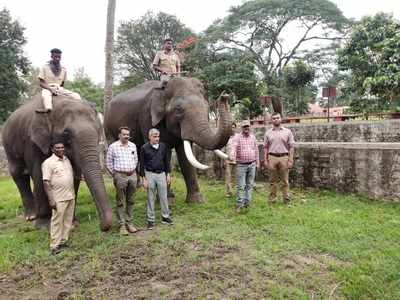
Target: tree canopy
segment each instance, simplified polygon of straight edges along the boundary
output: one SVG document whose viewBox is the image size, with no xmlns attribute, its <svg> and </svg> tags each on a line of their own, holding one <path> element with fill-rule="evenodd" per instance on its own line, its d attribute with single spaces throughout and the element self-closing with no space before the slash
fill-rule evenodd
<svg viewBox="0 0 400 300">
<path fill-rule="evenodd" d="M 381 109 L 387 107 L 389 103 L 399 99 L 400 95 L 400 22 L 394 19 L 391 15 L 380 13 L 373 16 L 364 17 L 354 28 L 348 40 L 345 44 L 343 48 L 339 50 L 339 66 L 342 71 L 349 71 L 351 74 L 351 91 L 356 95 L 357 101 L 353 102 L 353 106 L 362 108 L 365 106 L 355 102 L 363 101 L 367 98 L 372 98 L 373 103 L 378 103 L 374 109 Z"/>
<path fill-rule="evenodd" d="M 263 75 L 266 82 L 272 83 L 275 76 L 280 76 L 284 67 L 293 60 L 301 58 L 307 60 L 311 53 L 315 52 L 321 57 L 328 52 L 332 53 L 332 43 L 336 44 L 342 38 L 347 20 L 335 4 L 327 0 L 252 0 L 231 8 L 227 17 L 217 21 L 207 29 L 206 34 L 216 51 L 234 48 L 246 54 L 250 60 Z M 317 42 L 322 44 L 318 47 L 313 47 Z M 296 42 L 290 44 L 288 37 Z"/>
<path fill-rule="evenodd" d="M 0 10 L 0 96 L 0 124 L 7 118 L 9 114 L 17 108 L 22 94 L 26 90 L 26 85 L 22 77 L 28 73 L 29 67 L 29 62 L 23 51 L 23 47 L 26 42 L 24 35 L 24 29 L 18 21 L 12 19 L 11 15 L 7 9 Z"/>
<path fill-rule="evenodd" d="M 290 114 L 305 114 L 308 110 L 308 104 L 312 99 L 315 95 L 315 88 L 312 84 L 314 80 L 315 76 L 315 71 L 312 67 L 301 60 L 297 60 L 292 64 L 287 66 L 283 69 L 284 87 L 283 91 L 285 103 L 284 102 L 286 111 Z"/>
</svg>

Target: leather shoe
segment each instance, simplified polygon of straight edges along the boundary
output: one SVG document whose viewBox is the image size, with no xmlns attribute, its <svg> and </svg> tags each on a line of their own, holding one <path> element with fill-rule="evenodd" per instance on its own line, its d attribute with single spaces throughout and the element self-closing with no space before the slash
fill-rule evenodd
<svg viewBox="0 0 400 300">
<path fill-rule="evenodd" d="M 135 233 L 139 230 L 131 224 L 126 224 L 126 229 L 131 233 Z"/>
<path fill-rule="evenodd" d="M 126 227 L 127 226 L 122 225 L 120 228 L 119 233 L 124 236 L 129 235 L 129 233 Z"/>
</svg>

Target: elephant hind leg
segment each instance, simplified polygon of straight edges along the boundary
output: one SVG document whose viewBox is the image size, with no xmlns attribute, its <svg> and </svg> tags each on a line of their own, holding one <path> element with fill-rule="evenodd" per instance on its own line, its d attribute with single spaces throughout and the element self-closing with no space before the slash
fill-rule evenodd
<svg viewBox="0 0 400 300">
<path fill-rule="evenodd" d="M 29 221 L 35 220 L 37 216 L 35 202 L 30 183 L 30 178 L 29 174 L 26 174 L 24 169 L 25 169 L 23 162 L 16 162 L 9 159 L 10 173 L 18 189 L 23 203 L 25 219 Z"/>
</svg>

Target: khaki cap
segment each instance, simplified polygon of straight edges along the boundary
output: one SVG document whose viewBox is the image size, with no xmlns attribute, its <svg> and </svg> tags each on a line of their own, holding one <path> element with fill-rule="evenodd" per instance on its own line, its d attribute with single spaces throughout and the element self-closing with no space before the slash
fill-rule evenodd
<svg viewBox="0 0 400 300">
<path fill-rule="evenodd" d="M 250 128 L 251 125 L 249 120 L 244 120 L 243 122 L 242 120 L 241 127 L 249 126 Z"/>
</svg>

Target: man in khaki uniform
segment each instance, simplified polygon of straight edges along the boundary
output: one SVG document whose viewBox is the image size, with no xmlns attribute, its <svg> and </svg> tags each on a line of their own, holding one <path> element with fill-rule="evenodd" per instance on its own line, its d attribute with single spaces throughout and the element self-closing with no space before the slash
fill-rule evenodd
<svg viewBox="0 0 400 300">
<path fill-rule="evenodd" d="M 161 74 L 160 81 L 161 79 L 161 88 L 164 89 L 171 77 L 175 76 L 179 76 L 180 72 L 181 72 L 180 67 L 180 61 L 179 57 L 173 49 L 173 43 L 172 39 L 166 39 L 164 42 L 164 46 L 163 50 L 157 52 L 155 57 L 153 61 L 153 69 Z"/>
<path fill-rule="evenodd" d="M 50 227 L 50 246 L 52 254 L 56 254 L 60 252 L 62 247 L 67 246 L 70 231 L 72 227 L 73 218 L 74 214 L 75 196 L 73 174 L 72 166 L 69 160 L 64 154 L 64 145 L 62 141 L 54 141 L 52 148 L 53 155 L 44 161 L 42 165 L 42 171 L 44 188 L 49 200 L 49 205 L 52 209 L 52 215 Z"/>
<path fill-rule="evenodd" d="M 60 64 L 61 56 L 61 50 L 55 48 L 50 51 L 51 53 L 51 60 L 41 68 L 38 76 L 40 85 L 42 89 L 42 97 L 44 109 L 39 109 L 35 112 L 42 113 L 46 113 L 51 111 L 53 107 L 52 102 L 52 96 L 60 95 L 64 95 L 70 97 L 74 99 L 81 99 L 80 95 L 74 92 L 68 90 L 63 87 L 67 79 L 67 73 L 65 68 Z"/>
<path fill-rule="evenodd" d="M 266 131 L 264 138 L 264 165 L 270 172 L 270 189 L 269 203 L 276 203 L 277 185 L 280 177 L 282 181 L 282 188 L 283 200 L 287 205 L 290 201 L 289 194 L 289 169 L 293 168 L 294 154 L 294 138 L 290 129 L 281 126 L 281 115 L 276 112 L 271 116 L 273 127 Z"/>
</svg>

